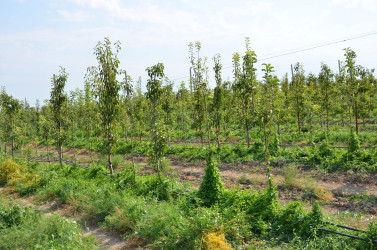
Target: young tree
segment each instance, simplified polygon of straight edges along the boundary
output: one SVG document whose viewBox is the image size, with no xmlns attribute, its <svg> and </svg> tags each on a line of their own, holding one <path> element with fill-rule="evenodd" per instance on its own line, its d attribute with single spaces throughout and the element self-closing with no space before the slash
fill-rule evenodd
<svg viewBox="0 0 377 250">
<path fill-rule="evenodd" d="M 185 84 L 186 83 L 182 82 L 178 91 L 175 97 L 176 109 L 176 116 L 181 125 L 181 128 L 183 132 L 183 139 L 184 143 L 186 143 L 187 133 L 187 125 L 189 122 L 189 118 L 190 118 L 188 113 L 189 111 L 189 105 L 191 101 L 191 97 L 189 92 L 190 91 L 186 89 Z"/>
<path fill-rule="evenodd" d="M 273 131 L 273 127 L 275 112 L 275 101 L 276 93 L 278 89 L 279 79 L 271 74 L 275 72 L 274 67 L 269 64 L 261 64 L 266 67 L 261 71 L 265 72 L 263 79 L 263 83 L 261 91 L 261 102 L 260 109 L 258 113 L 259 115 L 261 128 L 263 129 L 263 139 L 265 147 L 265 161 L 269 163 L 269 146 L 271 135 Z"/>
<path fill-rule="evenodd" d="M 51 136 L 52 121 L 51 120 L 52 117 L 51 112 L 51 106 L 48 100 L 45 106 L 42 106 L 41 112 L 40 113 L 40 117 L 39 121 L 41 130 L 41 135 L 45 142 L 46 148 L 47 157 L 48 161 L 50 161 L 49 148 L 49 140 Z"/>
<path fill-rule="evenodd" d="M 133 99 L 132 101 L 133 91 L 132 80 L 130 76 L 129 75 L 128 76 L 126 71 L 123 71 L 125 77 L 124 78 L 123 83 L 125 95 L 124 102 L 125 107 L 126 111 L 126 115 L 128 118 L 130 126 L 130 132 L 131 152 L 131 158 L 133 174 L 133 180 L 135 183 L 136 179 L 136 170 L 134 162 L 134 157 L 133 136 L 133 126 L 134 128 L 133 119 L 134 116 L 133 111 Z"/>
<path fill-rule="evenodd" d="M 249 128 L 251 121 L 250 116 L 250 112 L 254 117 L 255 113 L 255 98 L 256 82 L 256 78 L 255 74 L 256 70 L 254 66 L 257 61 L 256 55 L 254 51 L 251 51 L 249 38 L 245 38 L 246 47 L 246 51 L 243 57 L 242 71 L 241 72 L 240 60 L 240 56 L 237 52 L 233 54 L 233 71 L 235 79 L 234 87 L 236 90 L 242 105 L 242 115 L 244 123 L 246 136 L 246 140 L 248 147 L 250 147 Z"/>
<path fill-rule="evenodd" d="M 293 108 L 296 114 L 297 119 L 298 133 L 301 133 L 301 125 L 303 117 L 305 97 L 306 88 L 305 83 L 305 77 L 303 68 L 301 64 L 297 62 L 292 71 L 292 80 L 290 88 L 291 98 Z"/>
<path fill-rule="evenodd" d="M 214 67 L 216 86 L 214 90 L 213 101 L 213 106 L 214 120 L 216 131 L 216 138 L 218 150 L 220 147 L 220 134 L 221 124 L 223 120 L 223 116 L 224 110 L 223 112 L 224 94 L 224 88 L 222 83 L 221 74 L 222 65 L 221 62 L 221 58 L 220 54 L 218 54 L 213 57 L 214 65 Z"/>
<path fill-rule="evenodd" d="M 171 137 L 171 133 L 170 132 L 173 126 L 173 106 L 174 108 L 173 100 L 173 96 L 174 96 L 173 92 L 173 88 L 174 82 L 172 82 L 167 78 L 165 76 L 165 86 L 162 87 L 162 94 L 161 98 L 162 110 L 164 114 L 164 122 L 166 126 L 167 132 L 168 142 L 170 146 Z"/>
<path fill-rule="evenodd" d="M 326 119 L 327 133 L 331 132 L 330 131 L 329 124 L 329 112 L 331 101 L 331 90 L 333 86 L 332 82 L 333 74 L 330 69 L 327 65 L 322 63 L 321 66 L 321 71 L 319 75 L 319 80 L 320 90 L 321 103 L 324 108 L 325 108 L 326 112 Z"/>
<path fill-rule="evenodd" d="M 94 53 L 96 56 L 98 63 L 98 68 L 94 71 L 96 76 L 96 81 L 92 82 L 94 89 L 94 93 L 97 98 L 98 107 L 99 109 L 102 126 L 106 139 L 105 145 L 108 156 L 108 166 L 110 174 L 113 174 L 112 157 L 112 148 L 115 141 L 117 119 L 119 112 L 120 96 L 119 92 L 122 87 L 122 82 L 119 82 L 116 78 L 119 73 L 119 63 L 118 54 L 121 49 L 120 42 L 118 41 L 114 43 L 115 53 L 113 51 L 110 40 L 106 37 L 103 42 L 99 42 L 94 49 Z"/>
<path fill-rule="evenodd" d="M 62 167 L 62 156 L 63 158 L 62 146 L 64 142 L 67 138 L 68 123 L 67 118 L 67 97 L 65 93 L 64 94 L 64 89 L 68 76 L 64 68 L 61 67 L 59 72 L 59 74 L 56 78 L 55 74 L 52 79 L 52 87 L 50 101 L 51 106 L 52 110 L 54 127 L 55 137 L 56 146 L 58 151 L 60 164 Z"/>
<path fill-rule="evenodd" d="M 352 128 L 351 107 L 352 107 L 355 114 L 355 119 L 356 133 L 357 135 L 359 130 L 358 127 L 358 82 L 356 78 L 356 73 L 355 58 L 357 57 L 355 52 L 351 49 L 346 47 L 344 56 L 346 57 L 345 66 L 348 74 L 346 79 L 348 91 L 349 113 L 349 124 L 350 128 Z"/>
<path fill-rule="evenodd" d="M 87 69 L 87 72 L 84 78 L 84 114 L 82 118 L 85 128 L 86 133 L 86 137 L 88 141 L 89 152 L 91 161 L 93 161 L 92 153 L 93 145 L 92 135 L 94 135 L 97 130 L 99 122 L 97 116 L 98 112 L 94 92 L 92 86 L 94 86 L 98 80 L 98 77 L 96 73 L 96 67 L 91 67 Z"/>
<path fill-rule="evenodd" d="M 21 109 L 21 102 L 18 100 L 9 95 L 5 92 L 5 89 L 2 89 L 2 91 L 0 95 L 0 103 L 5 116 L 5 118 L 8 122 L 5 123 L 5 137 L 9 139 L 11 143 L 11 153 L 13 158 L 14 156 L 14 150 L 15 144 L 14 146 L 15 134 L 15 128 L 16 126 L 15 121 L 18 114 Z"/>
<path fill-rule="evenodd" d="M 345 72 L 345 68 L 341 66 L 340 60 L 339 63 L 339 73 L 335 75 L 334 91 L 334 95 L 337 96 L 336 101 L 334 107 L 337 113 L 341 115 L 342 125 L 343 127 L 345 124 L 345 120 L 346 112 L 347 108 L 350 108 L 348 99 L 349 99 L 348 90 L 345 79 L 346 79 Z"/>
<path fill-rule="evenodd" d="M 159 64 L 153 66 L 146 69 L 150 78 L 147 83 L 147 98 L 151 101 L 153 109 L 152 114 L 152 126 L 151 130 L 152 132 L 152 139 L 154 144 L 152 153 L 149 160 L 152 165 L 157 173 L 161 182 L 161 166 L 163 157 L 167 149 L 166 140 L 166 131 L 163 122 L 161 121 L 159 109 L 160 109 L 162 92 L 162 80 L 164 76 L 164 65 L 161 63 L 157 63 Z"/>
<path fill-rule="evenodd" d="M 208 143 L 210 143 L 210 136 L 208 115 L 207 111 L 208 87 L 208 67 L 206 66 L 207 58 L 201 58 L 199 54 L 201 49 L 201 44 L 198 40 L 195 44 L 191 42 L 189 46 L 190 59 L 192 72 L 191 82 L 194 94 L 193 102 L 194 104 L 194 116 L 193 118 L 194 122 L 193 124 L 195 129 L 200 131 L 199 132 L 202 145 L 204 144 L 203 137 L 203 124 L 206 120 L 207 125 L 207 129 Z M 194 52 L 194 48 L 197 55 L 195 58 Z"/>
</svg>

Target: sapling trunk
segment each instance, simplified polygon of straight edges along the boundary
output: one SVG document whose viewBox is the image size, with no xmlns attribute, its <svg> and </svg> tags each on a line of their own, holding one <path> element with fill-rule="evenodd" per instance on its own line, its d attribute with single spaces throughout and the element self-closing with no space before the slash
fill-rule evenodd
<svg viewBox="0 0 377 250">
<path fill-rule="evenodd" d="M 112 159 L 111 149 L 111 145 L 109 143 L 108 148 L 108 157 L 109 171 L 111 175 L 113 174 L 113 170 Z"/>
<path fill-rule="evenodd" d="M 14 137 L 13 132 L 14 134 L 14 128 L 13 128 L 14 126 L 13 117 L 11 117 L 11 154 L 13 159 L 14 155 Z"/>
<path fill-rule="evenodd" d="M 132 116 L 130 116 L 130 133 L 131 149 L 131 158 L 133 173 L 133 180 L 135 184 L 136 181 L 136 170 L 134 162 L 134 157 L 133 140 L 133 127 Z"/>
</svg>

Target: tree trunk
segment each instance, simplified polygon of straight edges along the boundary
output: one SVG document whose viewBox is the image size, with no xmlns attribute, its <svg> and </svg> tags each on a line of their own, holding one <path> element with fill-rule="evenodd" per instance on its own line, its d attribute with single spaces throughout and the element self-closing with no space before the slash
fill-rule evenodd
<svg viewBox="0 0 377 250">
<path fill-rule="evenodd" d="M 46 138 L 46 145 L 47 159 L 49 163 L 50 161 L 49 155 L 48 142 L 48 138 Z"/>
<path fill-rule="evenodd" d="M 113 168 L 112 161 L 111 146 L 109 142 L 108 145 L 108 155 L 109 171 L 112 176 L 113 174 Z M 109 140 L 109 135 L 108 138 Z"/>
<path fill-rule="evenodd" d="M 133 141 L 133 127 L 132 116 L 130 116 L 130 133 L 131 149 L 131 159 L 133 171 L 133 181 L 135 184 L 136 180 L 136 170 L 134 162 L 134 158 Z"/>
<path fill-rule="evenodd" d="M 344 114 L 342 110 L 341 114 L 342 122 L 342 123 L 343 128 L 345 124 L 344 119 Z"/>
<path fill-rule="evenodd" d="M 126 142 L 128 145 L 128 133 L 127 124 L 125 124 L 124 128 L 125 132 Z"/>
<path fill-rule="evenodd" d="M 355 119 L 356 129 L 356 133 L 357 135 L 359 131 L 358 120 L 358 104 L 356 99 L 357 97 L 356 95 L 355 100 Z"/>
<path fill-rule="evenodd" d="M 62 150 L 62 146 L 61 143 L 58 147 L 59 161 L 62 168 L 62 161 L 63 155 Z"/>
<path fill-rule="evenodd" d="M 301 127 L 300 112 L 299 101 L 299 97 L 296 97 L 297 113 L 297 118 L 298 128 L 298 132 L 301 133 Z"/>
<path fill-rule="evenodd" d="M 246 119 L 245 123 L 246 135 L 247 145 L 249 149 L 250 146 L 249 131 L 248 123 Z"/>
<path fill-rule="evenodd" d="M 59 127 L 59 142 L 58 149 L 59 157 L 59 161 L 62 168 L 62 156 L 63 158 L 62 151 L 62 144 L 61 140 L 62 136 L 62 129 L 60 124 Z"/>
<path fill-rule="evenodd" d="M 277 126 L 278 130 L 277 128 L 278 132 L 278 135 L 280 135 L 280 124 L 281 123 L 277 122 Z"/>
<path fill-rule="evenodd" d="M 349 125 L 351 132 L 352 130 L 352 122 L 351 109 L 351 105 L 349 105 Z"/>
<path fill-rule="evenodd" d="M 326 120 L 327 130 L 327 134 L 329 134 L 329 117 L 328 108 L 326 105 Z"/>
<path fill-rule="evenodd" d="M 11 118 L 12 119 L 11 124 L 11 149 L 12 159 L 14 156 L 14 134 L 13 136 L 14 130 L 13 126 L 14 122 L 13 124 L 13 119 Z"/>
</svg>

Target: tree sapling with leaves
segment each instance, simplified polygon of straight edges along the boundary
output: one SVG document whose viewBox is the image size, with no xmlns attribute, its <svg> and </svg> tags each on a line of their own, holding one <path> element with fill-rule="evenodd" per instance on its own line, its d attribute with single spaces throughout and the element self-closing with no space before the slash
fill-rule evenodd
<svg viewBox="0 0 377 250">
<path fill-rule="evenodd" d="M 119 82 L 116 78 L 119 73 L 119 63 L 118 54 L 121 48 L 119 40 L 114 44 L 115 48 L 115 53 L 113 52 L 109 38 L 105 38 L 103 42 L 99 42 L 94 49 L 94 53 L 96 56 L 99 64 L 96 70 L 91 69 L 92 74 L 97 75 L 92 79 L 96 80 L 92 82 L 94 89 L 94 93 L 97 98 L 103 131 L 104 131 L 106 139 L 105 144 L 108 157 L 108 166 L 110 174 L 113 174 L 112 157 L 112 147 L 115 142 L 115 138 L 117 119 L 119 113 L 120 95 L 119 93 L 122 87 L 123 82 Z"/>
<path fill-rule="evenodd" d="M 67 132 L 68 128 L 67 113 L 67 97 L 64 92 L 64 88 L 67 80 L 68 75 L 65 70 L 62 66 L 60 69 L 60 73 L 56 78 L 55 74 L 52 79 L 52 86 L 50 102 L 52 110 L 54 127 L 54 131 L 56 136 L 56 140 L 55 141 L 59 156 L 59 162 L 62 167 L 62 161 L 63 155 L 62 150 L 62 146 L 68 135 Z"/>
</svg>

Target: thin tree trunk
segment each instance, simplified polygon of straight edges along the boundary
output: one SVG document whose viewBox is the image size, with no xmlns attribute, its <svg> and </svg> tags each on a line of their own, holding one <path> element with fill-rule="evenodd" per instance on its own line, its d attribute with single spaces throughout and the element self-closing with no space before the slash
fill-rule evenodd
<svg viewBox="0 0 377 250">
<path fill-rule="evenodd" d="M 112 176 L 113 174 L 113 168 L 112 161 L 111 146 L 109 142 L 108 145 L 108 155 L 109 171 Z M 110 135 L 108 135 L 108 142 L 110 139 Z"/>
<path fill-rule="evenodd" d="M 299 98 L 297 95 L 296 99 L 297 111 L 297 117 L 298 131 L 300 134 L 301 130 L 301 126 L 300 113 L 299 101 Z"/>
<path fill-rule="evenodd" d="M 245 125 L 246 133 L 246 137 L 248 149 L 250 146 L 249 131 L 248 123 L 246 119 Z"/>
<path fill-rule="evenodd" d="M 244 114 L 245 118 L 244 116 L 245 122 L 246 138 L 248 149 L 250 146 L 249 130 L 248 124 L 248 120 L 247 117 L 248 113 L 247 112 L 247 107 L 245 103 L 244 105 Z"/>
<path fill-rule="evenodd" d="M 62 168 L 62 156 L 63 158 L 62 151 L 62 144 L 61 140 L 62 136 L 62 129 L 60 124 L 59 127 L 59 143 L 58 147 L 59 161 Z"/>
<path fill-rule="evenodd" d="M 48 142 L 48 137 L 46 137 L 46 145 L 47 159 L 49 163 L 50 161 L 49 155 Z"/>
<path fill-rule="evenodd" d="M 133 127 L 132 116 L 130 116 L 130 133 L 131 149 L 131 159 L 133 171 L 133 176 L 134 174 L 133 179 L 134 179 L 133 181 L 135 184 L 136 180 L 136 171 L 134 161 L 134 157 L 133 140 Z"/>
<path fill-rule="evenodd" d="M 125 124 L 124 129 L 125 130 L 126 142 L 128 145 L 128 133 L 127 124 Z M 131 136 L 132 138 L 132 135 Z"/>
<path fill-rule="evenodd" d="M 62 168 L 62 157 L 63 159 L 62 150 L 62 145 L 60 144 L 58 148 L 59 160 L 61 166 Z"/>
<path fill-rule="evenodd" d="M 345 124 L 344 119 L 344 114 L 342 110 L 341 114 L 342 122 L 342 123 L 343 128 Z"/>
<path fill-rule="evenodd" d="M 13 132 L 14 134 L 14 127 L 13 129 L 14 125 L 13 119 L 11 116 L 11 149 L 12 159 L 14 156 L 14 137 Z"/>
<path fill-rule="evenodd" d="M 326 105 L 326 118 L 327 130 L 327 134 L 329 134 L 329 119 L 328 108 Z"/>
<path fill-rule="evenodd" d="M 348 108 L 349 112 L 349 125 L 351 132 L 352 130 L 352 122 L 351 109 L 351 105 L 349 105 L 349 110 Z"/>
<path fill-rule="evenodd" d="M 357 135 L 359 131 L 358 120 L 358 104 L 356 99 L 357 97 L 356 95 L 355 100 L 355 119 L 356 129 L 356 133 Z"/>
</svg>

